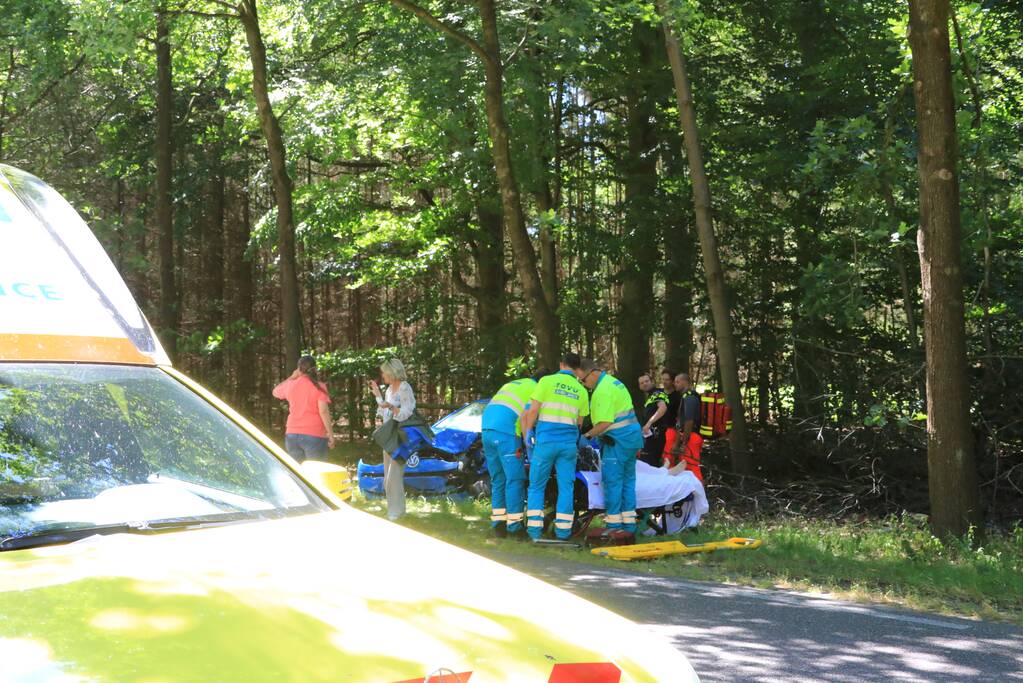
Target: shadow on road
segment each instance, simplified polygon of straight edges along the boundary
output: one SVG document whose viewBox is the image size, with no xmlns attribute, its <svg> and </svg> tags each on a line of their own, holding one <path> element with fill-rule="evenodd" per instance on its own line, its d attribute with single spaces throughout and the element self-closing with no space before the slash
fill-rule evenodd
<svg viewBox="0 0 1023 683">
<path fill-rule="evenodd" d="M 842 602 L 823 596 L 689 581 L 532 557 L 503 556 L 496 559 L 576 593 L 625 616 L 666 637 L 689 658 L 703 681 L 766 681 L 833 682 L 895 681 L 926 683 L 972 681 L 1023 681 L 1023 629 L 1001 624 L 928 615 L 897 609 Z"/>
</svg>

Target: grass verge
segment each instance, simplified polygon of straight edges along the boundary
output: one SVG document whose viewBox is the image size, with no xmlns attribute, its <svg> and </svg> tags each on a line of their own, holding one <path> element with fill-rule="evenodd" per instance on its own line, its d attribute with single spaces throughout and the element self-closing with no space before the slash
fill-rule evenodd
<svg viewBox="0 0 1023 683">
<path fill-rule="evenodd" d="M 698 533 L 689 532 L 667 539 L 695 543 L 739 536 L 763 539 L 760 549 L 671 557 L 648 561 L 623 563 L 596 557 L 587 550 L 543 547 L 492 538 L 489 527 L 489 506 L 486 501 L 418 500 L 409 502 L 409 515 L 402 520 L 403 525 L 481 554 L 543 555 L 640 573 L 650 573 L 690 579 L 821 592 L 856 601 L 889 604 L 945 614 L 1008 621 L 1023 626 L 1023 525 L 1010 532 L 994 532 L 975 550 L 965 541 L 943 543 L 932 536 L 922 521 L 909 516 L 842 524 L 802 519 L 744 519 L 719 511 L 705 518 Z M 355 505 L 371 513 L 383 515 L 383 502 L 361 500 Z"/>
</svg>

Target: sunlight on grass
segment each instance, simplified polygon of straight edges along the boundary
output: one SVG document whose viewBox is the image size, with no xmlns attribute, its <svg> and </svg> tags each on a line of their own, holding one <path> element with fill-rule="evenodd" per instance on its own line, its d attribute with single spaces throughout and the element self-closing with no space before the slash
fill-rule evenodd
<svg viewBox="0 0 1023 683">
<path fill-rule="evenodd" d="M 401 524 L 482 554 L 542 555 L 640 573 L 653 573 L 684 578 L 831 593 L 849 599 L 898 605 L 949 614 L 1005 620 L 1023 624 L 1023 526 L 1008 532 L 993 532 L 975 549 L 965 540 L 944 543 L 933 537 L 922 520 L 908 516 L 841 524 L 803 519 L 755 519 L 736 517 L 719 510 L 706 518 L 697 533 L 687 532 L 676 538 L 690 544 L 737 536 L 761 538 L 765 543 L 760 549 L 749 551 L 722 551 L 707 555 L 674 556 L 640 563 L 620 563 L 593 556 L 586 550 L 544 547 L 493 538 L 488 524 L 489 508 L 487 501 L 421 499 L 409 501 L 409 514 Z M 359 501 L 358 506 L 370 512 L 383 515 L 383 501 Z M 665 540 L 662 536 L 641 542 Z"/>
</svg>

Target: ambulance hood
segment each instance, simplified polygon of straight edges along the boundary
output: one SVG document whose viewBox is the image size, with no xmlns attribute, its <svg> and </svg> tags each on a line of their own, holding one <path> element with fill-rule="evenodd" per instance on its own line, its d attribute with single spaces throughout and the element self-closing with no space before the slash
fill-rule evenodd
<svg viewBox="0 0 1023 683">
<path fill-rule="evenodd" d="M 332 512 L 150 536 L 103 536 L 68 545 L 0 553 L 0 679 L 5 667 L 17 667 L 13 680 L 208 681 L 315 681 L 383 683 L 430 680 L 437 682 L 687 683 L 698 680 L 687 660 L 659 638 L 611 612 L 509 568 L 348 507 Z"/>
<path fill-rule="evenodd" d="M 75 210 L 57 192 L 36 177 L 0 163 L 0 360 L 79 361 L 149 364 L 169 364 L 169 360 L 152 329 L 102 246 Z"/>
</svg>

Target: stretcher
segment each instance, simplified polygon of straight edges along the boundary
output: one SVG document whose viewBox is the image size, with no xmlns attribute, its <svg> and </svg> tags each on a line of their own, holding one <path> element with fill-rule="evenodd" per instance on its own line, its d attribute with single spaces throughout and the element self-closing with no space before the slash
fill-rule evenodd
<svg viewBox="0 0 1023 683">
<path fill-rule="evenodd" d="M 734 537 L 727 540 L 695 544 L 686 544 L 676 541 L 596 548 L 590 551 L 595 555 L 621 561 L 629 561 L 647 559 L 653 559 L 673 555 L 686 554 L 709 553 L 719 550 L 741 550 L 758 548 L 763 544 L 760 539 Z"/>
<path fill-rule="evenodd" d="M 709 505 L 703 485 L 691 472 L 685 471 L 672 476 L 665 467 L 654 467 L 637 459 L 636 466 L 636 509 L 641 512 L 646 525 L 641 525 L 640 532 L 647 524 L 659 535 L 678 533 L 685 529 L 695 527 L 709 510 Z M 575 520 L 573 526 L 573 536 L 584 534 L 592 522 L 604 512 L 605 506 L 604 496 L 599 468 L 599 455 L 594 452 L 585 457 L 581 452 L 576 479 L 574 500 Z M 548 486 L 547 501 L 551 509 L 556 498 L 556 483 L 552 478 Z M 553 520 L 553 512 L 548 515 L 548 527 Z"/>
</svg>

